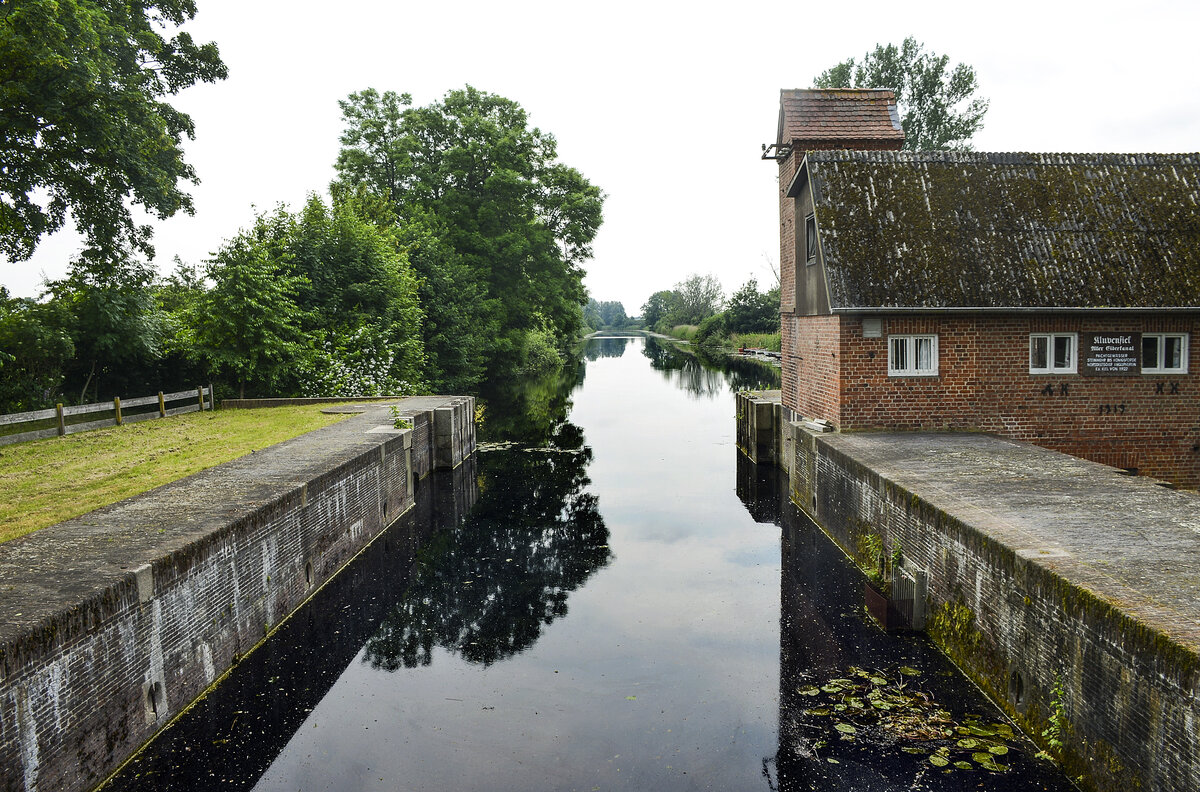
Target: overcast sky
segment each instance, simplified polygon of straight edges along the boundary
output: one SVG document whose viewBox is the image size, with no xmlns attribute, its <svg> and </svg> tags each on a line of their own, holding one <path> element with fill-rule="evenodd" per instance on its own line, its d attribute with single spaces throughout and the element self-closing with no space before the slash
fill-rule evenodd
<svg viewBox="0 0 1200 792">
<path fill-rule="evenodd" d="M 1180 0 L 1129 2 L 886 2 L 714 4 L 654 2 L 458 2 L 258 0 L 198 0 L 199 14 L 187 27 L 198 40 L 217 41 L 231 76 L 224 82 L 190 88 L 174 101 L 196 121 L 197 138 L 185 148 L 203 183 L 193 188 L 197 214 L 158 223 L 155 240 L 159 270 L 170 271 L 174 256 L 198 264 L 261 211 L 282 203 L 297 209 L 309 192 L 327 193 L 342 127 L 337 100 L 365 87 L 411 93 L 419 106 L 467 83 L 521 102 L 536 126 L 557 136 L 560 160 L 576 168 L 607 193 L 604 216 L 585 284 L 594 298 L 621 301 L 635 315 L 648 296 L 694 273 L 717 275 L 729 293 L 754 276 L 765 289 L 779 260 L 775 164 L 759 160 L 761 144 L 774 141 L 780 88 L 808 87 L 817 73 L 845 58 L 912 34 L 929 49 L 975 67 L 982 94 L 992 105 L 974 147 L 987 151 L 1200 151 L 1199 2 Z M 0 281 L 15 295 L 35 296 L 43 276 L 59 277 L 80 243 L 71 233 L 45 241 L 32 261 L 16 264 L 0 260 Z"/>
</svg>

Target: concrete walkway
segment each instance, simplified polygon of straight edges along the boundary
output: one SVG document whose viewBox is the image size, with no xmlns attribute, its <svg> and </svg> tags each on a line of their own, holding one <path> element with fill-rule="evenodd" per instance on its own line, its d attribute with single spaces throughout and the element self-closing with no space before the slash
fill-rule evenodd
<svg viewBox="0 0 1200 792">
<path fill-rule="evenodd" d="M 1200 494 L 1163 488 L 1150 478 L 1122 475 L 1118 470 L 1046 449 L 982 434 L 960 433 L 853 433 L 823 435 L 820 440 L 935 506 L 1102 599 L 1122 611 L 1194 651 L 1200 651 Z"/>
</svg>

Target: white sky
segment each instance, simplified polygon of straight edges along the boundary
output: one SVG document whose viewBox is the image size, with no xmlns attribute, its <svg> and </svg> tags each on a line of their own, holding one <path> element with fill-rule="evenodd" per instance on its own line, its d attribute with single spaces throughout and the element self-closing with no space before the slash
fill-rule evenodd
<svg viewBox="0 0 1200 792">
<path fill-rule="evenodd" d="M 228 81 L 188 89 L 175 102 L 196 121 L 197 139 L 187 145 L 187 156 L 203 182 L 192 189 L 197 213 L 157 224 L 158 268 L 169 272 L 173 256 L 198 264 L 261 211 L 283 202 L 296 210 L 309 192 L 327 193 L 342 127 L 337 100 L 365 87 L 411 93 L 419 106 L 467 83 L 521 102 L 535 125 L 557 136 L 560 160 L 578 169 L 609 196 L 585 285 L 598 300 L 620 300 L 635 315 L 649 295 L 695 273 L 717 275 L 729 294 L 753 275 L 765 289 L 779 257 L 775 164 L 759 160 L 760 144 L 774 141 L 780 88 L 809 87 L 815 75 L 839 61 L 912 34 L 929 49 L 973 66 L 991 107 L 974 147 L 986 151 L 1200 151 L 1200 61 L 1195 34 L 1200 27 L 1200 3 L 1190 0 L 1129 2 L 889 2 L 710 4 L 622 0 L 608 3 L 344 0 L 335 4 L 305 0 L 198 0 L 199 14 L 186 28 L 200 41 L 216 40 L 230 72 Z M 59 277 L 80 243 L 72 233 L 46 240 L 30 262 L 0 262 L 0 281 L 15 295 L 35 296 L 43 276 Z"/>
</svg>

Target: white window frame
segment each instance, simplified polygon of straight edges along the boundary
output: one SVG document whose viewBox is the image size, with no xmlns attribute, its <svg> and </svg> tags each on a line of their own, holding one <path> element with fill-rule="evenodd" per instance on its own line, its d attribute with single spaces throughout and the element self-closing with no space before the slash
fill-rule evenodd
<svg viewBox="0 0 1200 792">
<path fill-rule="evenodd" d="M 1157 347 L 1157 355 L 1160 365 L 1155 367 L 1146 366 L 1143 353 L 1143 365 L 1141 370 L 1143 374 L 1188 374 L 1189 344 L 1189 333 L 1142 333 L 1143 351 L 1147 339 L 1155 339 Z M 1165 343 L 1166 338 L 1176 338 L 1181 340 L 1180 359 L 1181 366 L 1177 367 L 1168 367 L 1161 364 L 1164 359 Z"/>
<path fill-rule="evenodd" d="M 1076 374 L 1078 370 L 1078 333 L 1030 333 L 1029 354 L 1029 374 L 1056 374 L 1063 375 Z M 1054 354 L 1057 339 L 1069 339 L 1068 355 L 1069 359 L 1069 366 L 1058 366 Z M 1040 340 L 1045 340 L 1047 345 L 1047 367 L 1034 367 L 1034 352 L 1035 344 Z"/>
<path fill-rule="evenodd" d="M 888 339 L 888 377 L 938 377 L 939 371 L 938 338 L 937 334 L 889 334 Z M 918 368 L 918 340 L 927 340 L 931 341 L 930 358 L 931 367 L 926 368 Z M 904 344 L 904 354 L 903 367 L 898 367 L 895 359 L 896 345 L 899 342 Z"/>
</svg>

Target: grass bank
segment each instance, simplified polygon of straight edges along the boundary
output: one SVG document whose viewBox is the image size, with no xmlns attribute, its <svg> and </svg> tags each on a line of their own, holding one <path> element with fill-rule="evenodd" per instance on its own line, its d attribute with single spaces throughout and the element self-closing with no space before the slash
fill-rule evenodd
<svg viewBox="0 0 1200 792">
<path fill-rule="evenodd" d="M 343 419 L 346 415 L 326 415 L 319 411 L 331 405 L 199 412 L 8 446 L 0 447 L 0 543 L 88 512 Z"/>
</svg>

